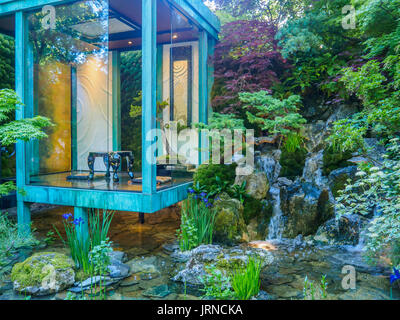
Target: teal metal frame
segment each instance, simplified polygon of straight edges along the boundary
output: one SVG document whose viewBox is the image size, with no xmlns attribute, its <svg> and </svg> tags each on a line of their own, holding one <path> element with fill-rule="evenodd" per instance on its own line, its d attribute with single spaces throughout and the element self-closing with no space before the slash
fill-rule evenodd
<svg viewBox="0 0 400 320">
<path fill-rule="evenodd" d="M 87 220 L 87 208 L 93 208 L 146 213 L 153 213 L 187 198 L 187 189 L 192 183 L 188 183 L 158 191 L 156 187 L 156 172 L 155 153 L 151 154 L 154 161 L 148 162 L 146 158 L 146 152 L 143 152 L 142 164 L 143 186 L 143 193 L 65 188 L 29 185 L 28 162 L 32 146 L 28 143 L 18 142 L 16 147 L 17 151 L 17 188 L 25 192 L 19 192 L 17 197 L 18 209 L 18 221 L 19 229 L 23 232 L 29 233 L 31 220 L 29 204 L 34 202 L 59 205 L 73 206 L 75 217 Z M 144 151 L 155 147 L 155 136 L 149 133 L 151 129 L 156 128 L 156 119 L 157 87 L 161 78 L 159 69 L 157 74 L 157 63 L 161 58 L 161 47 L 156 44 L 157 26 L 157 0 L 142 0 L 142 88 L 143 94 L 142 135 L 142 146 Z M 33 82 L 32 73 L 28 71 L 33 59 L 30 53 L 28 37 L 27 12 L 41 7 L 45 5 L 58 5 L 78 1 L 76 0 L 0 0 L 0 16 L 15 14 L 15 58 L 16 91 L 21 98 L 24 105 L 19 106 L 16 112 L 16 119 L 22 119 L 33 112 L 33 90 L 29 84 Z M 211 72 L 212 68 L 208 59 L 218 38 L 220 24 L 216 16 L 199 0 L 167 0 L 173 7 L 191 19 L 200 30 L 199 51 L 199 118 L 201 122 L 207 122 L 209 109 L 209 94 L 213 80 Z M 119 97 L 115 97 L 113 102 L 117 107 L 113 112 L 113 120 L 117 122 L 120 116 Z M 120 132 L 115 132 L 115 145 L 119 144 Z M 119 55 L 113 57 L 113 67 L 118 65 Z M 120 71 L 116 68 L 113 72 L 113 76 L 118 80 Z M 120 82 L 116 81 L 113 90 L 118 91 Z M 84 234 L 88 233 L 87 229 L 78 230 Z M 205 142 L 200 137 L 200 146 Z M 204 156 L 199 157 L 204 161 Z"/>
</svg>

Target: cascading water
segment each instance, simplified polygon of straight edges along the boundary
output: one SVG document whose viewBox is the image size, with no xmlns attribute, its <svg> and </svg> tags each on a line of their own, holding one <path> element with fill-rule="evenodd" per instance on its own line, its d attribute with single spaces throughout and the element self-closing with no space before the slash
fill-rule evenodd
<svg viewBox="0 0 400 320">
<path fill-rule="evenodd" d="M 277 187 L 271 187 L 270 191 L 269 191 L 272 197 L 274 204 L 272 211 L 272 217 L 270 223 L 269 221 L 268 234 L 268 240 L 281 240 L 282 238 L 283 232 L 285 225 L 285 223 L 282 210 L 281 209 L 281 190 Z"/>
<path fill-rule="evenodd" d="M 273 207 L 273 211 L 272 216 L 268 229 L 268 240 L 278 240 L 282 239 L 283 232 L 284 228 L 284 217 L 281 208 L 280 189 L 276 182 L 279 176 L 281 168 L 279 161 L 280 153 L 271 154 L 262 156 L 257 159 L 257 163 L 259 167 L 266 175 L 270 185 L 270 190 L 269 192 L 272 198 Z"/>
<path fill-rule="evenodd" d="M 259 168 L 265 173 L 270 184 L 271 185 L 276 181 L 279 176 L 279 175 L 281 168 L 279 161 L 276 160 L 274 156 L 270 155 L 264 155 L 257 158 L 256 162 Z"/>
</svg>

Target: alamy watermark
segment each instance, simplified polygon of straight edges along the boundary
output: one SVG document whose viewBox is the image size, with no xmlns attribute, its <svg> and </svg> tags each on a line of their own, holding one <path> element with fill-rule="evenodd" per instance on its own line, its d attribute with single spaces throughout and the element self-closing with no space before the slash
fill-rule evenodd
<svg viewBox="0 0 400 320">
<path fill-rule="evenodd" d="M 349 265 L 345 265 L 342 269 L 342 274 L 345 276 L 343 276 L 341 284 L 343 289 L 346 290 L 355 290 L 356 288 L 356 270 L 354 266 Z"/>
<path fill-rule="evenodd" d="M 351 30 L 356 29 L 356 11 L 354 6 L 352 5 L 347 5 L 342 8 L 342 13 L 344 16 L 342 19 L 342 25 L 343 29 L 347 30 Z"/>
</svg>

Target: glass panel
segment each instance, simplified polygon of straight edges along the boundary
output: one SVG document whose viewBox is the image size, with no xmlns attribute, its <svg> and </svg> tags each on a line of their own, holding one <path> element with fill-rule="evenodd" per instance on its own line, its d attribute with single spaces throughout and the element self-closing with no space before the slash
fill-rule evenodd
<svg viewBox="0 0 400 320">
<path fill-rule="evenodd" d="M 158 158 L 157 173 L 161 188 L 173 185 L 177 185 L 191 181 L 198 161 L 198 140 L 196 132 L 190 129 L 198 120 L 198 104 L 199 100 L 198 81 L 198 30 L 189 19 L 165 1 L 160 1 L 160 6 L 164 7 L 164 15 L 158 18 L 158 35 L 159 51 L 161 56 L 158 60 L 159 65 L 157 94 L 159 108 L 158 127 L 163 133 L 159 140 L 158 147 Z M 162 180 L 169 180 L 170 184 L 161 184 Z"/>
<path fill-rule="evenodd" d="M 35 184 L 68 187 L 109 189 L 111 181 L 104 178 L 110 163 L 102 158 L 114 148 L 113 112 L 112 79 L 112 56 L 108 50 L 108 0 L 82 1 L 70 4 L 57 6 L 47 6 L 29 15 L 29 35 L 32 64 L 31 68 L 32 78 L 34 115 L 38 114 L 50 118 L 55 125 L 47 130 L 48 138 L 41 141 L 32 143 L 28 167 L 31 175 L 31 183 Z"/>
</svg>

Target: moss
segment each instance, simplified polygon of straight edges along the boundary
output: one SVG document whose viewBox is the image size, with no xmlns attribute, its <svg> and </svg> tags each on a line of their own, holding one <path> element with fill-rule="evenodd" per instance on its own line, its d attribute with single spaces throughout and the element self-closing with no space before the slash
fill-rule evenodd
<svg viewBox="0 0 400 320">
<path fill-rule="evenodd" d="M 244 206 L 243 217 L 246 224 L 249 224 L 252 219 L 261 215 L 263 210 L 263 202 L 252 197 L 249 197 L 245 199 Z"/>
<path fill-rule="evenodd" d="M 282 167 L 280 176 L 283 177 L 293 178 L 302 175 L 305 164 L 306 158 L 308 151 L 304 148 L 297 148 L 296 151 L 292 152 L 287 151 L 286 148 L 284 148 L 281 155 L 280 164 Z"/>
<path fill-rule="evenodd" d="M 51 270 L 45 267 L 50 265 L 54 267 L 55 270 L 60 270 L 64 269 L 73 268 L 74 265 L 72 260 L 66 256 L 62 254 L 58 253 L 44 252 L 45 253 L 38 253 L 33 255 L 24 261 L 25 262 L 18 263 L 13 267 L 11 275 L 11 280 L 16 281 L 23 287 L 41 285 L 44 278 L 50 274 Z"/>
<path fill-rule="evenodd" d="M 217 176 L 224 182 L 229 182 L 229 185 L 233 185 L 235 180 L 236 174 L 236 170 L 237 164 L 228 165 L 220 164 L 202 164 L 197 170 L 193 177 L 195 186 L 198 183 L 208 191 L 212 190 L 212 186 L 216 183 L 215 179 Z"/>
<path fill-rule="evenodd" d="M 352 158 L 352 151 L 342 152 L 335 152 L 332 147 L 328 147 L 324 152 L 323 161 L 323 173 L 326 177 L 327 176 L 333 171 L 339 168 L 347 167 L 350 163 L 347 161 Z"/>
<path fill-rule="evenodd" d="M 246 264 L 242 259 L 236 258 L 238 259 L 232 258 L 229 259 L 219 258 L 216 264 L 217 269 L 223 270 L 227 272 L 230 272 L 244 268 L 246 265 Z"/>
</svg>

